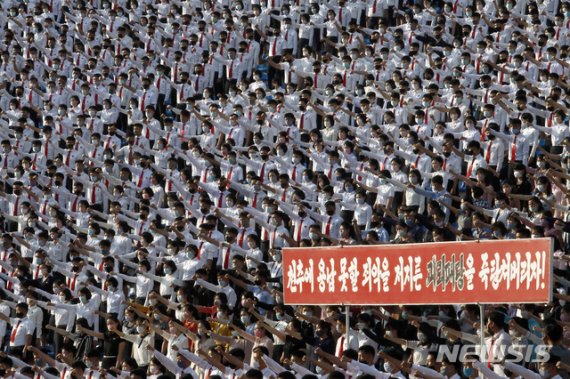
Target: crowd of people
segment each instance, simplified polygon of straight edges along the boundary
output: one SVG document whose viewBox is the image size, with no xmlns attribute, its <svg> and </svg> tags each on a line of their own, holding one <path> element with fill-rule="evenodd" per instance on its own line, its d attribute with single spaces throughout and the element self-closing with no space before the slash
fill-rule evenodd
<svg viewBox="0 0 570 379">
<path fill-rule="evenodd" d="M 570 190 L 569 71 L 570 3 L 557 0 L 348 0 L 4 0 L 0 2 L 0 211 L 2 232 L 0 254 L 0 376 L 4 378 L 88 379 L 109 378 L 261 379 L 278 378 L 570 379 L 570 307 L 568 261 L 570 242 Z M 535 238 L 550 237 L 556 253 L 553 302 L 545 304 L 490 305 L 481 319 L 477 305 L 350 307 L 348 318 L 341 307 L 289 306 L 283 300 L 282 248 Z M 440 355 L 440 349 L 476 345 L 482 336 L 490 353 L 486 358 L 481 349 L 456 359 Z M 477 335 L 483 322 L 486 335 Z"/>
</svg>

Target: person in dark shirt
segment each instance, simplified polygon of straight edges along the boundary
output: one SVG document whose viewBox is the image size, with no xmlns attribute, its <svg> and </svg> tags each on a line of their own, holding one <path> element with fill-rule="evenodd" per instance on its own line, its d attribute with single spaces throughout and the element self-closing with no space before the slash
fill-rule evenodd
<svg viewBox="0 0 570 379">
<path fill-rule="evenodd" d="M 336 342 L 332 335 L 331 324 L 321 319 L 317 324 L 315 330 L 316 338 L 313 344 L 316 347 L 320 347 L 324 351 L 330 354 L 334 354 Z"/>
<path fill-rule="evenodd" d="M 90 351 L 95 347 L 94 338 L 90 335 L 84 332 L 83 332 L 82 328 L 88 328 L 89 326 L 88 321 L 84 318 L 79 318 L 76 322 L 76 327 L 78 336 L 77 341 L 77 348 L 75 356 L 75 360 L 81 360 L 86 353 Z M 63 347 L 63 340 L 61 344 Z"/>
<path fill-rule="evenodd" d="M 511 194 L 516 195 L 528 195 L 532 193 L 532 186 L 530 182 L 526 173 L 526 167 L 520 163 L 515 165 L 513 172 L 514 178 L 514 183 L 512 183 L 512 187 Z M 528 201 L 521 200 L 520 204 L 511 204 L 512 206 L 521 210 L 528 208 Z"/>
<path fill-rule="evenodd" d="M 211 292 L 205 288 L 201 286 L 193 286 L 192 284 L 191 288 L 193 303 L 195 305 L 206 306 L 211 305 Z M 196 272 L 196 277 L 202 277 L 203 279 L 207 279 L 209 273 L 204 269 L 198 269 Z"/>
<path fill-rule="evenodd" d="M 117 331 L 121 332 L 121 326 L 120 322 L 116 316 L 111 316 L 111 315 L 106 318 L 107 329 L 106 333 L 102 333 L 87 329 L 86 327 L 78 326 L 78 331 L 97 339 L 103 340 L 103 359 L 101 363 L 101 367 L 108 370 L 110 368 L 115 366 L 119 357 L 124 357 L 126 342 L 115 332 Z"/>
</svg>

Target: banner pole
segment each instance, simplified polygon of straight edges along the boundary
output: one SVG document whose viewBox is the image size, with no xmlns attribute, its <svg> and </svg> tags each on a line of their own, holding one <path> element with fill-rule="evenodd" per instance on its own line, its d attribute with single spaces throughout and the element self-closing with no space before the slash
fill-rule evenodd
<svg viewBox="0 0 570 379">
<path fill-rule="evenodd" d="M 346 336 L 345 338 L 347 346 L 350 346 L 349 341 L 350 322 L 349 311 L 349 305 L 346 305 L 345 308 L 345 320 L 346 332 Z M 343 350 L 345 350 L 343 346 Z"/>
<path fill-rule="evenodd" d="M 480 349 L 481 353 L 480 360 L 483 362 L 488 362 L 487 355 L 487 353 L 485 343 L 485 336 L 484 332 L 485 328 L 484 317 L 484 313 L 485 305 L 483 304 L 479 304 L 480 310 Z M 485 359 L 485 361 L 482 360 Z"/>
</svg>

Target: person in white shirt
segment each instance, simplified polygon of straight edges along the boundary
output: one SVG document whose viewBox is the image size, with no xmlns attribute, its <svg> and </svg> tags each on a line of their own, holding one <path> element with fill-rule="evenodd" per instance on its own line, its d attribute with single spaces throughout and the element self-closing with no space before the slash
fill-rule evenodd
<svg viewBox="0 0 570 379">
<path fill-rule="evenodd" d="M 130 264 L 138 269 L 140 273 L 134 277 L 127 275 L 121 274 L 117 274 L 120 278 L 128 282 L 135 284 L 135 293 L 137 301 L 142 304 L 146 303 L 148 295 L 154 284 L 155 283 L 151 279 L 144 276 L 144 273 L 151 271 L 151 266 L 148 260 L 139 261 L 138 266 L 132 263 L 127 261 L 121 257 L 117 258 L 122 262 L 128 265 Z"/>
<path fill-rule="evenodd" d="M 151 351 L 149 351 L 148 346 L 154 346 L 154 341 L 155 337 L 153 332 L 151 330 L 148 320 L 143 319 L 139 319 L 136 329 L 136 334 L 128 334 L 117 330 L 115 333 L 125 340 L 132 343 L 133 348 L 132 351 L 132 356 L 139 366 L 148 366 L 153 355 Z"/>
<path fill-rule="evenodd" d="M 44 312 L 38 305 L 38 295 L 33 292 L 26 294 L 26 300 L 29 308 L 27 317 L 31 320 L 34 325 L 34 337 L 36 340 L 45 340 L 43 328 L 43 322 Z"/>
<path fill-rule="evenodd" d="M 509 333 L 505 332 L 505 315 L 497 311 L 493 311 L 488 317 L 486 328 L 490 336 L 485 339 L 487 357 L 482 357 L 482 361 L 490 362 L 494 372 L 498 375 L 505 376 L 504 367 L 500 362 L 503 362 L 508 353 L 508 349 L 513 344 Z"/>
<path fill-rule="evenodd" d="M 20 358 L 24 358 L 25 348 L 32 345 L 32 341 L 35 328 L 34 322 L 27 317 L 29 308 L 27 303 L 18 303 L 16 306 L 15 318 L 11 318 L 0 312 L 0 320 L 10 323 L 11 329 L 9 340 L 10 354 Z"/>
<path fill-rule="evenodd" d="M 520 163 L 527 165 L 529 158 L 529 146 L 528 141 L 523 134 L 521 134 L 521 119 L 511 119 L 509 125 L 511 134 L 507 134 L 490 129 L 490 133 L 502 139 L 507 147 L 508 154 L 507 158 L 509 163 L 509 175 L 511 175 L 515 164 Z"/>
<path fill-rule="evenodd" d="M 403 379 L 405 377 L 398 366 L 394 365 L 390 360 L 391 359 L 401 360 L 401 353 L 393 348 L 386 348 L 381 353 L 384 358 L 384 363 L 382 367 L 383 371 L 378 370 L 374 367 L 375 351 L 374 347 L 367 345 L 363 345 L 358 350 L 358 360 L 352 360 L 347 363 L 347 373 L 356 376 L 364 374 L 372 375 L 376 378 L 384 379 L 393 378 Z"/>
<path fill-rule="evenodd" d="M 467 167 L 465 176 L 469 178 L 476 178 L 476 172 L 480 167 L 484 168 L 488 167 L 486 161 L 482 154 L 481 144 L 477 141 L 471 141 L 467 146 L 467 150 L 468 154 L 464 154 L 464 153 L 452 147 L 453 151 L 467 162 Z M 498 133 L 494 131 L 490 131 L 491 134 Z"/>
<path fill-rule="evenodd" d="M 234 289 L 229 285 L 229 281 L 226 271 L 218 271 L 218 285 L 215 285 L 202 279 L 198 279 L 195 281 L 195 285 L 201 286 L 211 291 L 216 293 L 223 292 L 226 296 L 228 300 L 228 306 L 231 310 L 236 306 L 237 300 L 237 296 Z"/>
</svg>

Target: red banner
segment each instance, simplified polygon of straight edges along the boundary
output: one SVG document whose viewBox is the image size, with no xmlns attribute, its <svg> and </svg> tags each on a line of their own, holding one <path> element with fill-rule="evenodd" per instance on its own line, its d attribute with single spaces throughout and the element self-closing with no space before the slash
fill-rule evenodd
<svg viewBox="0 0 570 379">
<path fill-rule="evenodd" d="M 509 303 L 546 303 L 551 301 L 552 259 L 551 242 L 549 238 L 535 239 L 499 240 L 459 242 L 311 248 L 288 248 L 283 250 L 284 300 L 285 304 L 356 305 L 422 304 Z"/>
</svg>

